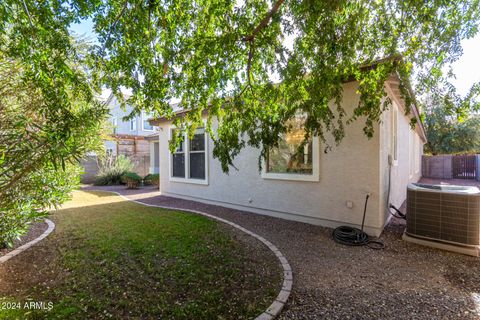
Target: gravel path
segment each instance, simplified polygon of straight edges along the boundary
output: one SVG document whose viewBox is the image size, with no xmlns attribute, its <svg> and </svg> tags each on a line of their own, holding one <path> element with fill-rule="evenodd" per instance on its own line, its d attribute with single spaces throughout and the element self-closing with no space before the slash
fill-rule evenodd
<svg viewBox="0 0 480 320">
<path fill-rule="evenodd" d="M 294 285 L 292 294 L 279 319 L 460 319 L 480 319 L 480 259 L 428 248 L 402 241 L 401 236 L 404 226 L 402 221 L 395 220 L 388 226 L 380 239 L 386 244 L 385 250 L 373 250 L 366 247 L 347 247 L 336 244 L 331 239 L 331 229 L 190 201 L 161 196 L 155 187 L 147 187 L 137 190 L 126 190 L 124 186 L 96 187 L 87 186 L 83 190 L 94 190 L 116 191 L 132 199 L 152 204 L 199 210 L 227 219 L 257 233 L 273 243 L 284 253 L 292 266 L 294 275 Z"/>
</svg>

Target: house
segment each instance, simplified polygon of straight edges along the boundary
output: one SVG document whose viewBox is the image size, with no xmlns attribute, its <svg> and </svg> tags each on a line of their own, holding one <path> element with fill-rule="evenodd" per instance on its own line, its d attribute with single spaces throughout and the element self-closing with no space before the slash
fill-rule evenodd
<svg viewBox="0 0 480 320">
<path fill-rule="evenodd" d="M 156 134 L 157 128 L 149 123 L 151 115 L 144 112 L 140 115 L 136 116 L 129 120 L 125 121 L 124 117 L 128 116 L 132 110 L 132 107 L 127 105 L 125 110 L 121 108 L 120 104 L 115 97 L 111 96 L 107 99 L 110 107 L 110 116 L 109 120 L 113 126 L 112 139 L 105 141 L 105 148 L 108 153 L 114 155 L 124 155 L 134 159 L 138 167 L 136 171 L 143 175 L 150 173 L 159 173 L 158 162 L 158 149 L 158 135 Z"/>
<path fill-rule="evenodd" d="M 151 125 L 149 121 L 151 115 L 144 112 L 140 115 L 126 121 L 125 122 L 124 117 L 128 116 L 133 109 L 129 106 L 124 111 L 114 96 L 110 95 L 107 99 L 100 97 L 98 98 L 107 103 L 110 109 L 110 116 L 108 121 L 111 123 L 112 131 L 109 139 L 104 141 L 106 153 L 114 156 L 121 155 L 127 156 L 133 163 L 135 172 L 142 176 L 152 173 L 159 173 L 158 140 L 157 127 Z M 93 183 L 99 170 L 99 162 L 95 153 L 91 152 L 83 159 L 80 162 L 84 172 L 81 176 L 81 183 Z"/>
<path fill-rule="evenodd" d="M 271 151 L 261 173 L 258 169 L 259 150 L 249 147 L 243 149 L 234 162 L 239 171 L 233 170 L 227 175 L 223 173 L 219 161 L 212 157 L 213 142 L 203 129 L 199 129 L 191 141 L 186 140 L 172 155 L 169 151 L 169 141 L 173 130 L 172 121 L 164 118 L 153 119 L 152 123 L 159 127 L 159 148 L 160 190 L 163 195 L 228 207 L 272 216 L 330 227 L 345 225 L 360 227 L 366 195 L 370 195 L 364 230 L 371 235 L 379 236 L 390 217 L 387 211 L 387 201 L 399 208 L 406 198 L 407 183 L 418 181 L 421 176 L 421 158 L 426 137 L 419 115 L 419 111 L 415 106 L 409 116 L 405 115 L 405 104 L 401 97 L 399 87 L 401 79 L 394 73 L 385 83 L 386 92 L 394 105 L 381 115 L 381 122 L 376 125 L 374 137 L 369 140 L 362 131 L 364 123 L 360 119 L 345 127 L 346 135 L 340 145 L 325 154 L 318 137 L 313 137 L 304 149 L 303 155 L 295 151 L 301 138 L 301 127 L 286 135 L 279 148 Z M 344 82 L 343 106 L 350 115 L 360 99 L 356 92 L 358 81 Z M 409 122 L 413 115 L 419 123 L 412 129 Z M 218 124 L 214 120 L 213 129 Z"/>
</svg>

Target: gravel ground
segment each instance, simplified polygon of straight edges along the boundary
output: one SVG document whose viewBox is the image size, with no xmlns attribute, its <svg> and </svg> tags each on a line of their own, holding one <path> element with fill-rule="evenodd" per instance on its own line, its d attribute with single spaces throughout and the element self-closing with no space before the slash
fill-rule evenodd
<svg viewBox="0 0 480 320">
<path fill-rule="evenodd" d="M 285 255 L 292 266 L 294 275 L 294 285 L 292 293 L 279 319 L 476 319 L 480 319 L 480 259 L 473 257 L 437 250 L 401 241 L 404 223 L 396 219 L 392 221 L 380 238 L 387 246 L 382 250 L 375 250 L 364 247 L 348 247 L 337 244 L 331 240 L 331 229 L 190 201 L 161 196 L 155 187 L 147 187 L 137 190 L 126 190 L 124 186 L 100 187 L 87 186 L 83 190 L 96 189 L 116 191 L 132 199 L 151 204 L 201 210 L 232 221 L 261 235 L 276 245 Z"/>
<path fill-rule="evenodd" d="M 48 227 L 47 223 L 43 222 L 45 221 L 41 221 L 32 224 L 28 232 L 19 240 L 14 241 L 13 247 L 12 248 L 8 248 L 0 249 L 0 257 L 17 248 L 33 240 L 45 232 L 45 231 Z"/>
</svg>

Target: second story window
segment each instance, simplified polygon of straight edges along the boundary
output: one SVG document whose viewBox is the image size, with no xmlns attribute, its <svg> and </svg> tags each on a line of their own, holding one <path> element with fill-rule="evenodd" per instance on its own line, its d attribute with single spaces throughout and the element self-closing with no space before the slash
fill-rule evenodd
<svg viewBox="0 0 480 320">
<path fill-rule="evenodd" d="M 147 131 L 153 131 L 154 129 L 152 125 L 150 124 L 148 120 L 152 118 L 154 116 L 150 113 L 148 113 L 142 112 L 142 130 Z"/>
<path fill-rule="evenodd" d="M 136 118 L 132 118 L 134 119 L 130 119 L 130 131 L 136 131 L 137 129 L 137 122 Z"/>
</svg>

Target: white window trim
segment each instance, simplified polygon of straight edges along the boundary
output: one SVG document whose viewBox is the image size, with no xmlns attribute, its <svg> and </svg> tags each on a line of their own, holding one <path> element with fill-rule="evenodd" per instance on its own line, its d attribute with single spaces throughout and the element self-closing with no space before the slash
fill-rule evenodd
<svg viewBox="0 0 480 320">
<path fill-rule="evenodd" d="M 172 154 L 169 149 L 168 151 L 169 173 L 169 181 L 174 182 L 194 184 L 203 185 L 209 185 L 209 164 L 208 141 L 209 141 L 206 129 L 204 134 L 205 144 L 205 180 L 190 178 L 188 178 L 190 174 L 190 158 L 189 156 L 190 152 L 189 139 L 187 134 L 184 139 L 185 148 L 184 146 L 185 164 L 185 178 L 173 177 L 173 167 L 172 163 L 173 159 Z M 177 128 L 176 126 L 172 125 L 168 127 L 168 134 L 169 142 L 172 138 L 172 130 Z"/>
<path fill-rule="evenodd" d="M 264 179 L 280 180 L 297 181 L 305 181 L 316 182 L 320 181 L 319 166 L 320 166 L 319 159 L 319 137 L 312 137 L 312 174 L 305 174 L 283 173 L 277 173 L 267 172 L 267 162 L 265 159 L 263 162 L 261 177 Z"/>
<path fill-rule="evenodd" d="M 145 129 L 144 124 L 145 124 L 145 120 L 149 120 L 144 118 L 146 117 L 146 115 L 144 111 L 142 111 L 141 121 L 142 123 L 142 131 L 147 131 L 151 132 L 155 131 L 155 127 L 153 126 L 152 125 L 152 129 Z"/>
<path fill-rule="evenodd" d="M 393 161 L 393 166 L 398 166 L 398 154 L 399 156 L 398 149 L 398 122 L 399 124 L 398 117 L 398 109 L 397 105 L 393 102 L 392 115 L 392 122 L 391 126 L 392 130 L 391 135 L 392 138 L 391 143 L 391 153 Z M 395 141 L 396 143 L 396 151 L 395 148 Z"/>
<path fill-rule="evenodd" d="M 129 123 L 129 127 L 130 131 L 137 131 L 137 119 L 136 117 L 132 119 L 130 119 Z M 132 128 L 132 124 L 134 124 L 133 129 Z"/>
</svg>

